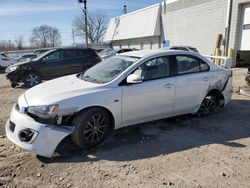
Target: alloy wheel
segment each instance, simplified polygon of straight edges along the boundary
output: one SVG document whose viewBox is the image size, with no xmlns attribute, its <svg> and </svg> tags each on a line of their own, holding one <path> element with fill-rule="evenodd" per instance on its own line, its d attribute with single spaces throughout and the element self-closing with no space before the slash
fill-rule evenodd
<svg viewBox="0 0 250 188">
<path fill-rule="evenodd" d="M 40 79 L 38 75 L 34 74 L 29 74 L 28 76 L 27 74 L 26 81 L 30 87 L 34 86 L 40 83 Z"/>
<path fill-rule="evenodd" d="M 208 115 L 214 111 L 215 111 L 215 110 L 217 106 L 216 102 L 214 98 L 215 97 L 210 96 L 208 97 L 207 97 L 204 99 L 198 112 L 198 116 L 200 117 L 204 117 Z"/>
<path fill-rule="evenodd" d="M 108 125 L 107 125 L 105 120 L 106 120 L 104 116 L 100 113 L 92 115 L 86 123 L 86 126 L 84 128 L 83 133 L 86 140 L 92 143 L 96 143 L 97 142 L 103 138 L 105 134 L 108 129 Z"/>
</svg>

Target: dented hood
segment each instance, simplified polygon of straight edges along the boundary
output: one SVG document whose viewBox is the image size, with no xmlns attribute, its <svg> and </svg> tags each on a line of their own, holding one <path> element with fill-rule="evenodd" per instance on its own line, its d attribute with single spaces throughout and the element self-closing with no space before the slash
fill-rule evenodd
<svg viewBox="0 0 250 188">
<path fill-rule="evenodd" d="M 102 86 L 103 85 L 99 84 L 88 82 L 78 78 L 77 75 L 69 75 L 71 76 L 67 76 L 55 79 L 38 85 L 26 91 L 24 95 L 26 100 L 28 104 L 28 106 L 32 106 L 43 105 L 54 104 L 63 100 L 76 96 L 82 95 L 96 91 L 98 91 Z"/>
</svg>

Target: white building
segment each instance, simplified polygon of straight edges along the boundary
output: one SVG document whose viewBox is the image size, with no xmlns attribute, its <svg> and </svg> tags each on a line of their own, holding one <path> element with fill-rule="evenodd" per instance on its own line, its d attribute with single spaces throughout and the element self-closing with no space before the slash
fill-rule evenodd
<svg viewBox="0 0 250 188">
<path fill-rule="evenodd" d="M 228 47 L 234 49 L 234 56 L 236 60 L 236 53 L 239 52 L 241 60 L 245 63 L 250 63 L 250 0 L 167 0 L 167 1 L 127 14 L 111 19 L 104 39 L 105 42 L 110 42 L 114 48 L 128 47 L 142 49 L 153 49 L 176 45 L 187 45 L 196 47 L 202 54 L 213 54 L 215 46 L 217 35 L 222 34 L 225 36 L 227 25 L 229 29 Z M 229 7 L 231 1 L 231 10 Z"/>
</svg>

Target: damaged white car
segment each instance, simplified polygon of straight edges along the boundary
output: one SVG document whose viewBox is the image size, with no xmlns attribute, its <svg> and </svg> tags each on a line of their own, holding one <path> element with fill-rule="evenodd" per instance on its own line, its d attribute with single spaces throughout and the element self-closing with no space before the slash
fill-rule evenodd
<svg viewBox="0 0 250 188">
<path fill-rule="evenodd" d="M 171 50 L 159 50 L 155 51 L 135 51 L 112 57 L 96 65 L 85 72 L 56 79 L 46 82 L 28 90 L 18 98 L 18 102 L 14 105 L 9 119 L 6 124 L 6 133 L 8 138 L 13 142 L 22 148 L 41 156 L 48 157 L 52 157 L 57 145 L 69 134 L 75 143 L 84 148 L 94 147 L 102 142 L 108 134 L 109 130 L 116 129 L 131 125 L 184 114 L 193 114 L 197 113 L 200 116 L 205 116 L 211 113 L 218 107 L 225 107 L 230 100 L 232 93 L 232 72 L 230 68 L 231 64 L 227 62 L 222 66 L 215 65 L 211 61 L 197 53 Z"/>
</svg>

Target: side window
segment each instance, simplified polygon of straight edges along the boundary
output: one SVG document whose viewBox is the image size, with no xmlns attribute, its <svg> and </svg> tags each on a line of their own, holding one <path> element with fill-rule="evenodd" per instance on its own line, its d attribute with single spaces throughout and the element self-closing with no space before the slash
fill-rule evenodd
<svg viewBox="0 0 250 188">
<path fill-rule="evenodd" d="M 132 49 L 124 49 L 123 52 L 128 52 L 132 51 Z"/>
<path fill-rule="evenodd" d="M 47 62 L 55 61 L 59 60 L 60 54 L 60 52 L 58 51 L 57 51 L 50 53 L 46 58 Z"/>
<path fill-rule="evenodd" d="M 83 49 L 78 49 L 80 50 L 76 50 L 77 56 L 82 56 L 80 57 L 84 56 L 88 56 L 92 54 L 90 53 L 93 51 L 86 49 L 87 50 Z"/>
<path fill-rule="evenodd" d="M 117 54 L 123 53 L 123 49 L 122 49 L 118 51 L 117 50 Z"/>
<path fill-rule="evenodd" d="M 209 67 L 208 64 L 202 61 L 200 61 L 200 67 L 201 71 L 209 71 Z"/>
<path fill-rule="evenodd" d="M 73 58 L 78 56 L 76 50 L 64 50 L 63 52 L 63 56 L 65 59 L 69 58 Z"/>
<path fill-rule="evenodd" d="M 176 56 L 177 66 L 177 71 L 179 75 L 183 74 L 199 72 L 200 71 L 199 62 L 198 60 L 187 56 Z"/>
<path fill-rule="evenodd" d="M 170 76 L 170 65 L 169 58 L 167 57 L 160 57 L 148 61 L 144 63 L 133 72 L 133 74 L 136 74 L 142 77 L 143 81 L 162 78 Z"/>
<path fill-rule="evenodd" d="M 204 71 L 208 71 L 209 70 L 209 66 L 206 63 L 199 59 L 195 57 L 188 56 L 182 55 L 178 55 L 180 56 L 176 56 L 177 66 L 177 71 L 178 75 L 193 73 Z"/>
</svg>

